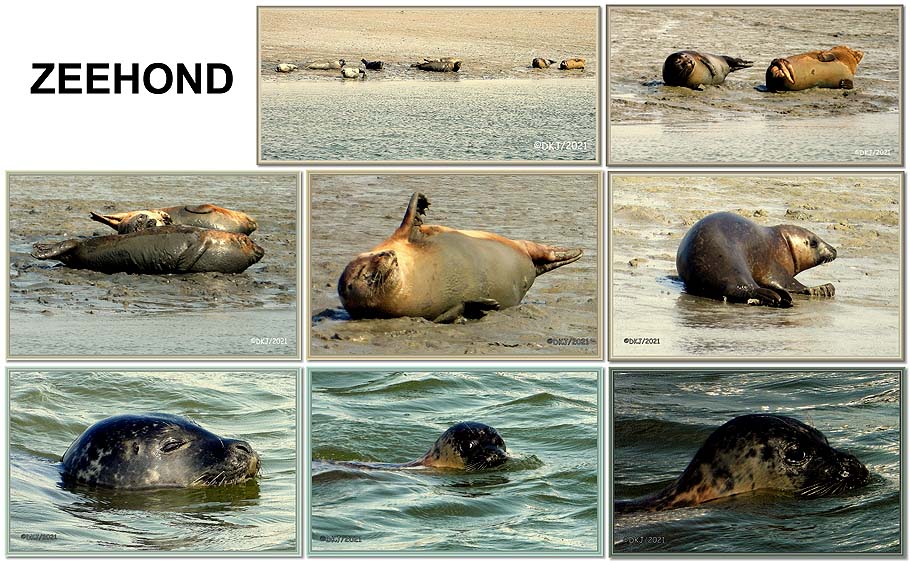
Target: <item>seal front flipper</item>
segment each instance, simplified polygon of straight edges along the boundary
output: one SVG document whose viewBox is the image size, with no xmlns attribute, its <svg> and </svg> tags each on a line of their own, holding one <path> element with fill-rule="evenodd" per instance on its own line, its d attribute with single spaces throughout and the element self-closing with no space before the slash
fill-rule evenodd
<svg viewBox="0 0 910 563">
<path fill-rule="evenodd" d="M 756 304 L 784 308 L 789 308 L 793 306 L 792 297 L 786 290 L 775 288 L 758 288 L 753 291 L 753 294 L 750 300 L 758 300 Z"/>
<path fill-rule="evenodd" d="M 501 305 L 494 299 L 479 299 L 461 303 L 452 307 L 432 320 L 436 323 L 451 323 L 462 317 L 470 319 L 478 319 L 483 317 L 488 311 L 501 309 Z"/>
<path fill-rule="evenodd" d="M 818 53 L 817 58 L 820 62 L 832 62 L 836 60 L 836 56 L 832 53 L 827 51 L 822 52 Z"/>
<path fill-rule="evenodd" d="M 830 282 L 819 286 L 806 287 L 798 293 L 806 294 L 813 297 L 833 297 L 835 294 L 835 288 Z"/>
<path fill-rule="evenodd" d="M 411 239 L 420 238 L 420 233 L 419 228 L 423 223 L 423 219 L 430 204 L 427 197 L 423 194 L 419 192 L 414 192 L 411 197 L 403 219 L 399 227 L 392 236 L 395 237 L 403 237 Z"/>
<path fill-rule="evenodd" d="M 35 243 L 30 254 L 35 258 L 44 260 L 57 258 L 73 249 L 77 247 L 79 240 L 71 239 L 57 243 Z"/>
</svg>

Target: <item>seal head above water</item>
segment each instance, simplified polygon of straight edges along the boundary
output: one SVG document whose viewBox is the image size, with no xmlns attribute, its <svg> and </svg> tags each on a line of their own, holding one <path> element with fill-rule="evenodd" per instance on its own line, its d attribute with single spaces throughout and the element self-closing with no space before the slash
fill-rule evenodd
<svg viewBox="0 0 910 563">
<path fill-rule="evenodd" d="M 635 500 L 615 501 L 615 512 L 656 511 L 696 505 L 724 497 L 761 490 L 785 491 L 804 498 L 828 496 L 859 487 L 867 482 L 870 473 L 855 456 L 832 448 L 821 432 L 791 417 L 768 414 L 752 414 L 732 419 L 713 432 L 697 452 L 681 476 L 655 495 Z"/>
<path fill-rule="evenodd" d="M 118 415 L 97 422 L 84 431 L 67 449 L 62 459 L 64 481 L 78 484 L 119 489 L 137 489 L 220 486 L 240 483 L 255 477 L 261 468 L 260 457 L 246 441 L 218 437 L 186 418 L 167 414 L 154 413 L 137 415 Z"/>
</svg>

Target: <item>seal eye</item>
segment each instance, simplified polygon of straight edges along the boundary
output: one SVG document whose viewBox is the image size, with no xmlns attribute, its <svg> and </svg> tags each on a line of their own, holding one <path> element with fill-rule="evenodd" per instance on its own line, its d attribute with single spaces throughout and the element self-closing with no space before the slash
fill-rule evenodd
<svg viewBox="0 0 910 563">
<path fill-rule="evenodd" d="M 805 462 L 807 458 L 807 454 L 804 450 L 797 446 L 792 446 L 786 450 L 785 455 L 785 459 L 790 463 L 796 464 L 800 464 Z"/>
<path fill-rule="evenodd" d="M 160 451 L 164 453 L 170 453 L 182 447 L 186 442 L 181 441 L 174 439 L 167 441 L 160 446 Z"/>
<path fill-rule="evenodd" d="M 811 239 L 810 242 L 810 247 L 815 248 L 818 246 L 818 241 L 815 239 Z"/>
</svg>

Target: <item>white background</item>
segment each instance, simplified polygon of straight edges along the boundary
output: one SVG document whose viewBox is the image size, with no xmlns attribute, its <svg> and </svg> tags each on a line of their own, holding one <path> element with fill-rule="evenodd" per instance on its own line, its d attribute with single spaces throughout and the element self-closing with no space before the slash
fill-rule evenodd
<svg viewBox="0 0 910 563">
<path fill-rule="evenodd" d="M 177 1 L 137 2 L 29 2 L 22 0 L 0 4 L 0 167 L 5 171 L 182 171 L 256 171 L 256 82 L 258 75 L 256 35 L 256 2 L 248 0 L 228 2 Z M 220 95 L 169 94 L 73 95 L 32 95 L 29 88 L 40 73 L 30 67 L 35 62 L 109 63 L 113 74 L 113 63 L 139 63 L 140 68 L 158 61 L 175 68 L 176 63 L 219 62 L 231 66 L 235 83 L 229 93 Z M 66 365 L 93 366 L 102 362 L 4 362 L 5 366 Z M 472 362 L 471 366 L 534 367 L 538 362 Z M 205 367 L 262 366 L 261 362 L 224 363 L 210 361 Z M 103 364 L 138 367 L 169 364 L 125 361 Z M 500 0 L 497 5 L 552 5 L 556 2 L 512 2 Z M 574 362 L 573 367 L 607 366 L 606 362 Z M 458 362 L 422 362 L 421 366 L 466 365 Z M 348 362 L 319 362 L 319 366 L 368 365 Z M 335 5 L 383 5 L 365 2 L 331 2 Z M 303 367 L 306 363 L 284 362 L 270 365 Z M 368 367 L 393 366 L 394 362 L 372 362 Z M 302 546 L 308 531 L 304 522 L 299 539 Z M 803 4 L 832 5 L 850 2 L 803 2 Z M 604 408 L 608 409 L 610 387 L 607 381 Z M 578 1 L 572 5 L 598 5 L 597 1 Z M 397 2 L 393 5 L 428 5 L 432 3 Z M 700 4 L 741 4 L 745 2 L 725 1 Z M 450 1 L 443 5 L 471 5 L 466 2 Z M 605 42 L 602 37 L 600 59 L 604 61 Z M 605 121 L 606 107 L 601 100 L 601 119 Z M 6 230 L 2 229 L 2 247 L 6 249 Z M 3 521 L 3 545 L 6 546 L 6 525 Z M 3 484 L 6 480 L 7 465 L 3 463 Z M 308 287 L 305 276 L 300 290 Z M 7 333 L 3 317 L 2 335 Z M 7 288 L 2 286 L 5 304 Z M 603 423 L 609 424 L 608 410 Z M 6 459 L 6 440 L 2 452 Z"/>
</svg>

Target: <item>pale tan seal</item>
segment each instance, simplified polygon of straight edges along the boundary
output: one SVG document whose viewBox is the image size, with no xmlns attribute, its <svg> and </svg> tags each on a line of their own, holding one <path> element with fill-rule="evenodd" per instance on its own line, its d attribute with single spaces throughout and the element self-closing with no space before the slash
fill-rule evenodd
<svg viewBox="0 0 910 563">
<path fill-rule="evenodd" d="M 854 79 L 857 68 L 864 55 L 862 51 L 840 45 L 827 50 L 810 52 L 772 60 L 766 72 L 766 85 L 769 91 L 795 91 L 818 87 L 823 88 L 850 89 L 854 88 Z"/>
<path fill-rule="evenodd" d="M 584 58 L 570 58 L 560 62 L 559 69 L 564 70 L 580 69 L 584 69 L 586 61 Z"/>
</svg>

